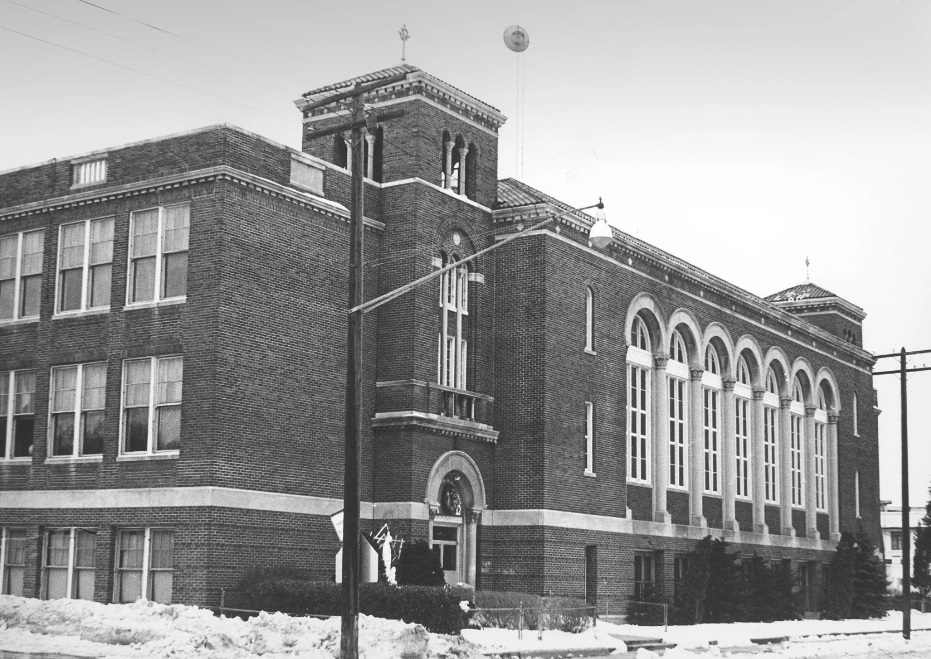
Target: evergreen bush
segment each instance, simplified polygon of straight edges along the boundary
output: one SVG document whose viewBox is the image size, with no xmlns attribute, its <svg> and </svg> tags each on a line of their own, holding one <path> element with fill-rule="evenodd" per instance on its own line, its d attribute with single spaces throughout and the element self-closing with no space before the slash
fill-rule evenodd
<svg viewBox="0 0 931 659">
<path fill-rule="evenodd" d="M 395 564 L 396 570 L 396 577 L 398 585 L 436 586 L 445 586 L 445 576 L 437 556 L 424 540 L 416 540 L 404 546 Z"/>
<path fill-rule="evenodd" d="M 853 599 L 850 612 L 850 617 L 863 619 L 884 617 L 888 608 L 888 583 L 886 579 L 884 565 L 876 553 L 875 547 L 866 532 L 860 531 L 854 536 L 855 548 L 855 567 L 853 581 Z"/>
</svg>

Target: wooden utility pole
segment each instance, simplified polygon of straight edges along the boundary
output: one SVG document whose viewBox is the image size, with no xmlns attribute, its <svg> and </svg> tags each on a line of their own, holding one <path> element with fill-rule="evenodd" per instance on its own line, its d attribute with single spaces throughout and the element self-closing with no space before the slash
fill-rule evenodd
<svg viewBox="0 0 931 659">
<path fill-rule="evenodd" d="M 358 655 L 358 636 L 360 548 L 359 535 L 362 414 L 361 396 L 362 392 L 362 313 L 349 313 L 348 318 L 345 420 L 344 505 L 343 527 L 342 584 L 343 609 L 342 613 L 340 655 L 343 659 L 356 659 Z M 348 294 L 348 308 L 352 309 L 363 302 L 363 241 L 364 169 L 363 129 L 360 123 L 363 119 L 363 96 L 358 91 L 361 85 L 357 83 L 352 101 L 352 131 L 351 136 L 352 166 Z"/>
<path fill-rule="evenodd" d="M 360 560 L 361 440 L 362 435 L 363 313 L 351 311 L 348 315 L 347 332 L 347 354 L 344 441 L 344 487 L 341 624 L 340 659 L 358 659 L 359 580 Z M 308 137 L 314 139 L 351 129 L 352 169 L 349 250 L 348 309 L 354 309 L 363 303 L 364 211 L 364 181 L 366 160 L 364 156 L 364 128 L 368 125 L 373 126 L 379 121 L 403 116 L 404 111 L 394 111 L 365 117 L 364 97 L 367 92 L 404 80 L 408 73 L 402 73 L 367 84 L 356 83 L 350 91 L 338 93 L 304 107 L 305 112 L 351 98 L 352 114 L 349 122 L 312 132 Z"/>
<path fill-rule="evenodd" d="M 913 567 L 911 563 L 911 536 L 909 490 L 908 449 L 907 376 L 908 372 L 931 370 L 931 366 L 908 369 L 906 365 L 906 357 L 910 355 L 931 353 L 931 349 L 907 352 L 903 346 L 899 353 L 892 353 L 874 356 L 877 360 L 882 358 L 899 357 L 900 361 L 899 369 L 876 372 L 872 375 L 900 374 L 901 415 L 901 476 L 902 510 L 901 526 L 902 540 L 902 555 L 903 623 L 902 637 L 910 640 L 911 626 L 911 571 Z"/>
</svg>

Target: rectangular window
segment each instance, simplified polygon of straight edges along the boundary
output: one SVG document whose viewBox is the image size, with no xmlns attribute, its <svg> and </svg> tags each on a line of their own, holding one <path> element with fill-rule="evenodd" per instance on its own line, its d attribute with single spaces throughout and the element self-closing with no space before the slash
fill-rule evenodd
<svg viewBox="0 0 931 659">
<path fill-rule="evenodd" d="M 816 508 L 823 511 L 827 509 L 826 492 L 826 451 L 825 432 L 826 426 L 822 423 L 815 423 L 814 459 L 815 477 Z"/>
<path fill-rule="evenodd" d="M 184 204 L 134 212 L 131 217 L 130 258 L 127 303 L 154 302 L 170 299 L 178 299 L 186 297 L 188 251 L 190 220 L 190 204 Z"/>
<path fill-rule="evenodd" d="M 740 397 L 735 397 L 736 423 L 736 433 L 735 437 L 736 447 L 735 453 L 736 465 L 735 473 L 736 477 L 736 497 L 751 497 L 750 467 L 751 461 L 750 457 L 751 435 L 750 401 Z"/>
<path fill-rule="evenodd" d="M 902 551 L 902 540 L 903 536 L 901 530 L 891 530 L 890 533 L 890 549 L 893 551 Z"/>
<path fill-rule="evenodd" d="M 73 528 L 52 530 L 47 533 L 45 555 L 46 587 L 45 598 L 50 599 L 68 598 L 94 600 L 95 553 L 96 533 L 89 530 Z"/>
<path fill-rule="evenodd" d="M 72 187 L 97 184 L 107 181 L 107 159 L 96 159 L 72 164 Z"/>
<path fill-rule="evenodd" d="M 0 321 L 34 318 L 39 317 L 44 241 L 44 229 L 3 236 L 0 240 Z"/>
<path fill-rule="evenodd" d="M 65 456 L 98 455 L 102 454 L 106 375 L 106 363 L 95 363 L 52 368 L 52 391 L 50 405 L 51 456 Z"/>
<path fill-rule="evenodd" d="M 628 374 L 628 408 L 629 416 L 628 443 L 629 467 L 628 480 L 646 483 L 650 482 L 649 469 L 649 453 L 650 445 L 648 420 L 650 411 L 649 401 L 648 370 L 630 363 Z"/>
<path fill-rule="evenodd" d="M 113 236 L 114 220 L 109 218 L 62 225 L 60 231 L 58 266 L 58 285 L 56 308 L 58 313 L 109 307 L 113 249 Z"/>
<path fill-rule="evenodd" d="M 587 473 L 594 474 L 594 407 L 592 402 L 585 402 L 586 418 L 585 432 L 586 462 L 585 470 Z"/>
<path fill-rule="evenodd" d="M 652 553 L 640 552 L 636 552 L 634 558 L 634 594 L 635 600 L 642 601 L 648 596 L 654 594 L 655 590 L 654 565 L 654 558 Z"/>
<path fill-rule="evenodd" d="M 855 470 L 854 479 L 854 494 L 855 516 L 858 520 L 861 518 L 860 500 L 860 495 L 859 472 Z"/>
<path fill-rule="evenodd" d="M 455 527 L 438 526 L 434 526 L 432 533 L 432 550 L 437 557 L 444 571 L 457 571 L 458 541 L 459 529 Z"/>
<path fill-rule="evenodd" d="M 790 417 L 790 452 L 791 474 L 791 505 L 796 506 L 804 506 L 803 459 L 803 417 L 793 414 Z"/>
<path fill-rule="evenodd" d="M 23 596 L 23 584 L 25 569 L 25 542 L 26 534 L 25 530 L 2 528 L 0 532 L 0 568 L 2 568 L 2 582 L 0 590 L 0 594 Z"/>
<path fill-rule="evenodd" d="M 686 422 L 686 381 L 671 376 L 668 380 L 669 416 L 669 449 L 670 453 L 669 476 L 669 485 L 675 487 L 687 487 L 687 476 L 688 468 Z"/>
<path fill-rule="evenodd" d="M 778 454 L 777 450 L 778 440 L 778 412 L 776 408 L 766 406 L 764 410 L 764 466 L 765 502 L 770 503 L 778 503 Z"/>
<path fill-rule="evenodd" d="M 720 455 L 718 421 L 719 391 L 703 387 L 704 406 L 703 422 L 704 426 L 704 492 L 716 493 L 720 492 L 719 483 L 719 459 Z"/>
<path fill-rule="evenodd" d="M 115 579 L 115 601 L 119 603 L 130 602 L 142 599 L 168 604 L 172 602 L 173 558 L 174 535 L 172 530 L 146 528 L 119 531 L 117 538 L 117 561 Z"/>
<path fill-rule="evenodd" d="M 123 403 L 121 452 L 125 454 L 132 453 L 153 453 L 179 450 L 181 441 L 181 415 L 183 358 L 178 356 L 129 360 L 124 362 L 123 377 Z"/>
<path fill-rule="evenodd" d="M 34 404 L 35 394 L 35 371 L 7 371 L 0 373 L 0 439 L 3 443 L 4 451 L 2 458 L 29 458 L 32 453 L 35 419 Z"/>
</svg>

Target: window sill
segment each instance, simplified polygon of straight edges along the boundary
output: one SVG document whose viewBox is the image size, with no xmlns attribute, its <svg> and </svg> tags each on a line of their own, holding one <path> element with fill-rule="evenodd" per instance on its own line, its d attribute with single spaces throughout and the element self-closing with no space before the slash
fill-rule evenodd
<svg viewBox="0 0 931 659">
<path fill-rule="evenodd" d="M 583 476 L 585 477 L 594 478 L 596 477 L 596 473 L 587 469 L 583 471 Z"/>
<path fill-rule="evenodd" d="M 124 311 L 129 311 L 166 306 L 170 306 L 187 303 L 186 296 L 182 297 L 166 299 L 167 300 L 152 301 L 133 303 L 129 303 L 124 306 Z"/>
<path fill-rule="evenodd" d="M 32 461 L 32 456 L 26 457 L 4 458 L 0 458 L 0 465 L 29 465 Z"/>
<path fill-rule="evenodd" d="M 150 460 L 170 460 L 179 458 L 179 454 L 178 450 L 173 452 L 165 452 L 150 454 L 128 454 L 118 455 L 116 459 L 119 462 L 143 461 Z"/>
<path fill-rule="evenodd" d="M 587 354 L 594 356 L 597 355 L 596 351 L 590 348 L 586 347 L 585 349 L 584 347 L 584 353 Z"/>
<path fill-rule="evenodd" d="M 83 455 L 81 456 L 50 456 L 45 459 L 45 464 L 58 464 L 81 463 L 97 463 L 102 462 L 102 455 Z"/>
<path fill-rule="evenodd" d="M 24 324 L 37 323 L 39 322 L 40 318 L 39 316 L 31 316 L 26 318 L 8 319 L 0 320 L 0 328 L 9 326 L 24 325 Z"/>
<path fill-rule="evenodd" d="M 110 306 L 102 307 L 82 310 L 57 311 L 52 317 L 53 320 L 87 317 L 88 316 L 104 315 L 110 313 Z"/>
<path fill-rule="evenodd" d="M 688 493 L 690 492 L 689 488 L 685 486 L 675 485 L 667 485 L 667 491 L 671 490 L 677 492 Z"/>
<path fill-rule="evenodd" d="M 625 481 L 630 485 L 649 487 L 653 487 L 651 482 L 632 479 L 629 478 Z"/>
<path fill-rule="evenodd" d="M 108 182 L 105 180 L 86 183 L 80 183 L 72 184 L 69 189 L 73 191 L 77 190 L 81 190 L 94 187 L 103 185 Z"/>
</svg>

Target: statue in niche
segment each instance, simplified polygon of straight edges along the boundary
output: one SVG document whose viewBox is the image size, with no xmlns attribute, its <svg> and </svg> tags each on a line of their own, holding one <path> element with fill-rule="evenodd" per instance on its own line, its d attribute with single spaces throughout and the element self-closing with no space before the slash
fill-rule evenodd
<svg viewBox="0 0 931 659">
<path fill-rule="evenodd" d="M 443 515 L 462 516 L 462 500 L 458 484 L 459 476 L 447 475 L 442 482 L 440 490 L 440 502 Z"/>
</svg>

